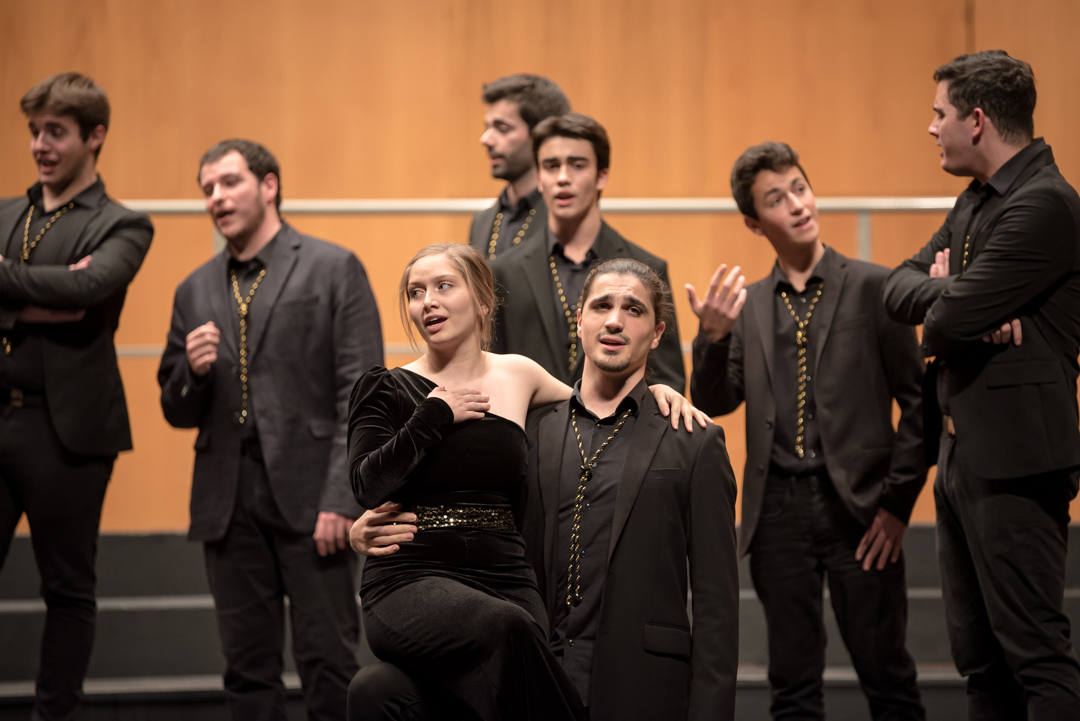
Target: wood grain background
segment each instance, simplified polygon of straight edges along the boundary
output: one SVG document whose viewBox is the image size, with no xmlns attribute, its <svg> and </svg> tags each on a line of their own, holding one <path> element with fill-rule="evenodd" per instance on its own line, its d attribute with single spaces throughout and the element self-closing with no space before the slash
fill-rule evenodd
<svg viewBox="0 0 1080 721">
<path fill-rule="evenodd" d="M 606 196 L 727 196 L 730 165 L 744 148 L 766 139 L 784 139 L 798 149 L 819 196 L 956 195 L 965 182 L 942 173 L 926 129 L 931 117 L 932 69 L 964 51 L 1000 47 L 1032 63 L 1039 84 L 1036 133 L 1047 137 L 1067 178 L 1080 181 L 1080 140 L 1070 119 L 1080 114 L 1080 51 L 1071 34 L 1080 24 L 1080 5 L 1070 0 L 913 0 L 895 4 L 868 0 L 778 0 L 759 4 L 730 0 L 552 0 L 545 3 L 509 3 L 492 0 L 157 0 L 7 0 L 0 5 L 0 90 L 0 196 L 20 195 L 35 178 L 18 98 L 48 74 L 75 68 L 92 76 L 109 92 L 114 115 L 99 167 L 112 196 L 122 199 L 197 198 L 196 163 L 203 150 L 225 136 L 253 137 L 270 147 L 281 161 L 286 198 L 421 198 L 494 196 L 498 191 L 477 140 L 482 128 L 481 84 L 509 72 L 537 72 L 559 81 L 576 109 L 599 118 L 613 138 L 612 175 Z M 158 406 L 157 357 L 122 357 L 137 450 L 120 457 L 104 509 L 103 530 L 115 532 L 185 530 L 194 435 L 167 427 Z M 669 260 L 684 343 L 696 332 L 681 284 L 704 285 L 718 262 L 741 263 L 752 278 L 768 272 L 772 251 L 734 216 L 621 214 L 608 217 L 625 235 Z M 404 344 L 393 295 L 400 269 L 416 249 L 428 243 L 466 238 L 468 216 L 323 216 L 294 217 L 299 228 L 355 249 L 372 277 L 388 343 Z M 154 245 L 128 296 L 118 342 L 129 347 L 163 345 L 175 286 L 213 252 L 210 223 L 203 217 L 157 216 Z M 921 246 L 941 221 L 941 214 L 875 216 L 873 260 L 892 266 Z M 825 241 L 842 252 L 855 254 L 855 218 L 832 214 L 822 220 Z M 740 472 L 745 450 L 741 411 L 724 419 L 733 461 Z M 932 521 L 932 502 L 924 491 L 914 520 Z"/>
</svg>

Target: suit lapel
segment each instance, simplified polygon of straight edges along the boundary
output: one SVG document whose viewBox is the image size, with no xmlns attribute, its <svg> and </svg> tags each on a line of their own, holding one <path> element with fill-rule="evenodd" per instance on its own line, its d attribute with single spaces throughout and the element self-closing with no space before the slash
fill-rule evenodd
<svg viewBox="0 0 1080 721">
<path fill-rule="evenodd" d="M 838 256 L 834 265 L 835 289 L 825 287 L 824 292 L 832 296 L 826 302 L 820 313 L 816 313 L 810 324 L 809 334 L 813 344 L 814 362 L 813 368 L 821 368 L 820 361 L 837 309 L 842 301 L 842 295 L 847 276 L 847 263 Z M 818 336 L 818 340 L 814 340 L 815 335 Z M 814 325 L 818 326 L 815 332 Z"/>
<path fill-rule="evenodd" d="M 632 509 L 653 457 L 668 427 L 668 421 L 659 414 L 650 394 L 639 410 L 639 416 L 624 441 L 630 445 L 624 467 L 619 479 L 613 517 L 608 557 L 609 563 Z"/>
<path fill-rule="evenodd" d="M 275 247 L 267 273 L 257 292 L 255 302 L 257 310 L 252 319 L 249 330 L 249 362 L 253 360 L 259 349 L 267 328 L 275 306 L 297 261 L 301 242 L 300 236 L 287 225 L 283 224 L 281 234 Z"/>
<path fill-rule="evenodd" d="M 207 275 L 210 285 L 206 290 L 206 296 L 209 301 L 211 312 L 210 317 L 220 319 L 219 331 L 222 338 L 221 342 L 229 352 L 232 359 L 238 359 L 238 339 L 236 335 L 234 317 L 236 313 L 236 305 L 233 299 L 228 271 L 228 251 L 222 251 L 214 258 Z"/>
<path fill-rule="evenodd" d="M 555 549 L 558 538 L 559 489 L 564 442 L 567 429 L 567 403 L 561 403 L 542 417 L 537 427 L 536 475 L 538 492 L 544 520 L 543 555 L 549 602 L 549 613 L 553 611 L 553 604 L 557 602 L 558 591 L 556 587 L 558 575 L 555 568 Z"/>
<path fill-rule="evenodd" d="M 0 214 L 0 230 L 3 234 L 0 238 L 0 252 L 6 252 L 7 245 L 18 224 L 20 228 L 25 221 L 27 208 L 25 195 L 21 198 L 16 198 L 6 202 L 6 206 Z M 18 260 L 18 253 L 14 252 L 11 260 Z"/>
<path fill-rule="evenodd" d="M 558 332 L 558 322 L 552 297 L 554 290 L 549 264 L 545 236 L 540 236 L 535 242 L 517 251 L 523 254 L 522 266 L 532 297 L 532 307 L 536 309 L 545 338 L 545 347 L 552 349 L 552 360 L 556 363 L 556 367 L 565 367 L 567 362 L 565 353 L 554 351 L 564 347 L 565 339 L 562 333 Z M 507 289 L 508 293 L 513 293 L 513 289 Z M 529 307 L 522 303 L 520 307 Z"/>
<path fill-rule="evenodd" d="M 599 262 L 610 259 L 627 256 L 628 254 L 628 247 L 626 241 L 612 228 L 606 222 L 602 222 L 601 228 L 598 234 L 596 242 L 594 243 L 593 250 Z"/>
<path fill-rule="evenodd" d="M 773 295 L 775 289 L 771 282 L 771 275 L 755 289 L 757 297 L 753 307 L 753 321 L 757 326 L 758 336 L 761 340 L 761 347 L 763 354 L 762 361 L 766 369 L 768 379 L 771 387 L 775 387 L 773 362 L 775 350 L 775 303 Z M 746 344 L 744 339 L 744 359 L 746 356 Z"/>
</svg>

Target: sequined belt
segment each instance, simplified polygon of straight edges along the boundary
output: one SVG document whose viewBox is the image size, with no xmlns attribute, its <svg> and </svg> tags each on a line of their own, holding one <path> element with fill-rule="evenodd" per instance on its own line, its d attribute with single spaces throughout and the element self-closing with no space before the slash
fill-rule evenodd
<svg viewBox="0 0 1080 721">
<path fill-rule="evenodd" d="M 419 531 L 442 528 L 473 528 L 502 531 L 516 531 L 514 518 L 509 506 L 470 504 L 463 505 L 416 506 L 413 510 L 417 517 L 415 525 Z"/>
</svg>

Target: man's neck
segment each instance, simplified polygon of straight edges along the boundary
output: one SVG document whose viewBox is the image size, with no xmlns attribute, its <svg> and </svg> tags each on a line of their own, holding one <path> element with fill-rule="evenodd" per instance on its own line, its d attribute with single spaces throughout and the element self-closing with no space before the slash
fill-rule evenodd
<svg viewBox="0 0 1080 721">
<path fill-rule="evenodd" d="M 1017 154 L 1029 145 L 1033 141 L 1029 140 L 1017 145 L 1002 143 L 992 143 L 983 151 L 981 167 L 974 172 L 973 176 L 980 184 L 984 184 L 991 178 L 1010 160 Z"/>
<path fill-rule="evenodd" d="M 787 251 L 782 254 L 778 253 L 777 258 L 780 268 L 796 291 L 801 293 L 805 290 L 806 284 L 815 268 L 823 256 L 825 249 L 820 240 L 811 245 Z"/>
<path fill-rule="evenodd" d="M 614 413 L 624 398 L 634 389 L 644 376 L 645 366 L 625 372 L 617 373 L 604 371 L 598 368 L 586 357 L 580 385 L 580 396 L 585 408 L 599 418 L 606 418 Z"/>
<path fill-rule="evenodd" d="M 282 223 L 275 211 L 269 211 L 266 221 L 248 236 L 234 240 L 227 240 L 228 253 L 239 262 L 246 262 L 253 258 L 274 238 L 281 228 Z"/>
<path fill-rule="evenodd" d="M 576 219 L 559 219 L 549 212 L 549 230 L 558 240 L 563 249 L 564 255 L 573 262 L 579 263 L 583 262 L 596 240 L 602 225 L 602 220 L 598 206 L 594 204 L 587 213 Z"/>
<path fill-rule="evenodd" d="M 519 201 L 534 191 L 537 187 L 537 174 L 535 169 L 531 168 L 530 170 L 515 180 L 508 182 L 506 187 L 507 193 L 507 198 L 511 207 L 516 206 Z"/>
<path fill-rule="evenodd" d="M 70 201 L 91 186 L 97 181 L 96 167 L 91 162 L 69 183 L 65 186 L 58 188 L 48 184 L 42 183 L 42 202 L 46 212 L 51 212 Z"/>
</svg>

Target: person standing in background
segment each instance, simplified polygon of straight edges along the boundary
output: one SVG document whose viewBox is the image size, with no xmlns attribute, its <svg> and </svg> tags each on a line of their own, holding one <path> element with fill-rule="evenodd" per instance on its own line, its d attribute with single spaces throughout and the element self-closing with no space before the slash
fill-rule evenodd
<svg viewBox="0 0 1080 721">
<path fill-rule="evenodd" d="M 285 600 L 288 596 L 294 655 L 310 719 L 344 719 L 346 687 L 355 672 L 359 625 L 354 586 L 354 556 L 346 551 L 350 523 L 360 512 L 349 487 L 346 442 L 347 406 L 352 386 L 365 369 L 383 362 L 382 335 L 377 308 L 361 262 L 347 249 L 297 232 L 279 217 L 281 172 L 274 155 L 256 142 L 233 139 L 215 144 L 200 159 L 198 180 L 212 221 L 226 241 L 226 248 L 192 273 L 176 290 L 170 330 L 158 373 L 164 417 L 175 427 L 198 427 L 189 537 L 202 544 L 226 662 L 224 684 L 230 711 L 236 721 L 286 718 L 282 663 Z"/>
</svg>

